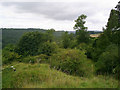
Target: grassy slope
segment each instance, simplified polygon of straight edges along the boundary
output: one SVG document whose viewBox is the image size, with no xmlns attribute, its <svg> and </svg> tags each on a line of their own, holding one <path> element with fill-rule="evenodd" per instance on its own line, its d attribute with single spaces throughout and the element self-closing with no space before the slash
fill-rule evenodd
<svg viewBox="0 0 120 90">
<path fill-rule="evenodd" d="M 14 63 L 12 64 L 7 66 L 3 66 L 4 70 L 3 71 L 3 82 L 2 84 L 3 88 L 8 88 L 12 87 L 12 88 L 16 87 L 29 88 L 113 88 L 117 87 L 117 81 L 111 78 L 107 77 L 99 76 L 91 78 L 75 77 L 77 76 L 66 75 L 66 74 L 56 70 L 52 69 L 50 69 L 48 64 L 30 64 L 18 63 Z M 9 67 L 12 65 L 16 68 L 16 72 L 15 72 Z"/>
</svg>

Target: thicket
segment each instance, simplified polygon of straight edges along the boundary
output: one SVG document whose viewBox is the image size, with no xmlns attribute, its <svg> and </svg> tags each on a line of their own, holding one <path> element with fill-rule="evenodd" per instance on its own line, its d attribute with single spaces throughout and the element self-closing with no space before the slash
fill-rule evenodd
<svg viewBox="0 0 120 90">
<path fill-rule="evenodd" d="M 91 60 L 87 59 L 87 57 L 84 52 L 79 50 L 73 49 L 64 49 L 60 51 L 58 52 L 60 53 L 53 54 L 50 59 L 50 63 L 51 67 L 56 68 L 54 69 L 60 70 L 68 74 L 82 76 L 82 77 L 84 76 L 88 77 L 93 75 L 94 71 L 94 66 Z"/>
</svg>

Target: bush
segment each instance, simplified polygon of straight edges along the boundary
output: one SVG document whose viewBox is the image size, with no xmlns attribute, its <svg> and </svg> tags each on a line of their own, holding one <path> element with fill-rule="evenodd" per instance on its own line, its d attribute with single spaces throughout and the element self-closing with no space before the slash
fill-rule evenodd
<svg viewBox="0 0 120 90">
<path fill-rule="evenodd" d="M 72 33 L 68 34 L 70 33 L 66 32 L 62 35 L 62 47 L 66 49 L 67 48 L 74 48 L 76 45 L 77 44 L 75 39 L 75 35 Z"/>
<path fill-rule="evenodd" d="M 36 63 L 37 61 L 35 57 L 33 56 L 28 56 L 24 58 L 20 61 L 22 62 L 29 63 Z"/>
<path fill-rule="evenodd" d="M 77 49 L 81 50 L 86 51 L 88 46 L 86 43 L 82 43 L 78 45 L 77 48 Z"/>
<path fill-rule="evenodd" d="M 48 59 L 49 57 L 48 56 L 44 54 L 39 54 L 41 55 L 33 56 L 28 56 L 23 58 L 19 60 L 21 62 L 34 64 L 32 63 L 48 63 Z"/>
<path fill-rule="evenodd" d="M 49 57 L 48 56 L 44 54 L 42 54 L 35 56 L 35 57 L 37 61 L 37 63 L 48 63 L 48 59 Z"/>
<path fill-rule="evenodd" d="M 11 63 L 13 61 L 17 61 L 21 56 L 14 52 L 11 52 L 7 50 L 3 49 L 2 54 L 2 63 L 5 64 Z"/>
<path fill-rule="evenodd" d="M 58 53 L 54 54 L 55 55 L 51 56 L 50 61 L 51 67 L 53 67 L 66 73 L 74 75 L 83 76 L 91 76 L 93 73 L 94 72 L 93 67 L 93 63 L 89 60 L 87 58 L 85 54 L 84 53 L 84 52 L 78 50 L 66 49 L 67 50 L 62 50 Z"/>
<path fill-rule="evenodd" d="M 4 48 L 4 50 L 10 51 L 11 52 L 15 52 L 16 46 L 17 45 L 11 44 L 7 44 Z"/>
<path fill-rule="evenodd" d="M 112 73 L 110 74 L 115 73 L 116 70 L 117 72 L 116 67 L 120 66 L 119 65 L 119 61 L 118 50 L 118 46 L 114 45 L 116 44 L 112 44 L 110 45 L 106 48 L 105 52 L 102 53 L 99 58 L 96 64 L 97 70 L 97 72 L 106 73 Z"/>
<path fill-rule="evenodd" d="M 44 54 L 50 56 L 54 53 L 56 52 L 57 48 L 57 44 L 54 42 L 50 42 L 48 41 L 44 43 L 39 47 L 38 52 L 40 54 Z"/>
<path fill-rule="evenodd" d="M 42 33 L 38 32 L 27 32 L 29 33 L 25 33 L 21 38 L 19 41 L 18 45 L 17 49 L 18 48 L 16 51 L 21 55 L 28 56 L 29 55 L 33 56 L 38 54 L 38 48 L 42 43 L 48 41 L 46 39 L 46 35 Z"/>
<path fill-rule="evenodd" d="M 88 56 L 86 57 L 91 59 L 92 58 L 92 54 L 93 50 L 92 44 L 90 44 L 82 43 L 78 45 L 77 48 L 78 49 L 86 53 L 84 54 L 86 55 Z"/>
<path fill-rule="evenodd" d="M 76 36 L 77 42 L 78 44 L 83 43 L 89 43 L 90 41 L 89 37 L 90 39 L 90 37 L 87 31 L 81 30 L 77 30 L 76 32 Z"/>
</svg>

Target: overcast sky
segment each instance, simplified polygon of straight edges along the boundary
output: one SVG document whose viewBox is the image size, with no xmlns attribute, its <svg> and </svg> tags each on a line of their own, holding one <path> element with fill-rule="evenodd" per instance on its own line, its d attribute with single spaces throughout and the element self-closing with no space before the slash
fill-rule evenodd
<svg viewBox="0 0 120 90">
<path fill-rule="evenodd" d="M 53 28 L 56 30 L 69 30 L 67 31 L 73 30 L 73 27 L 75 23 L 74 20 L 79 16 L 82 14 L 83 14 L 87 15 L 86 24 L 84 25 L 88 27 L 88 30 L 102 30 L 102 28 L 103 26 L 104 28 L 107 23 L 111 9 L 114 9 L 118 2 L 118 0 L 0 0 L 0 28 L 37 28 L 48 29 Z"/>
</svg>

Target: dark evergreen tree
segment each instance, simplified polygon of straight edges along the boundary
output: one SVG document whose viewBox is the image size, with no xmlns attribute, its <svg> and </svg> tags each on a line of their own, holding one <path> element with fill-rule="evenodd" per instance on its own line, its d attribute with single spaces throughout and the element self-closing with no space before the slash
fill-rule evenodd
<svg viewBox="0 0 120 90">
<path fill-rule="evenodd" d="M 112 9 L 110 15 L 110 16 L 107 23 L 106 28 L 106 30 L 111 30 L 112 31 L 117 30 L 120 26 L 119 18 L 119 14 L 120 12 L 116 11 L 117 10 Z"/>
<path fill-rule="evenodd" d="M 111 10 L 110 16 L 108 20 L 108 22 L 106 26 L 106 30 L 105 28 L 103 32 L 96 42 L 96 45 L 94 49 L 93 56 L 94 61 L 98 62 L 96 63 L 97 71 L 99 72 L 106 73 L 115 74 L 119 74 L 120 70 L 120 54 L 119 56 L 120 50 L 120 29 L 119 14 L 120 12 L 119 12 L 115 10 Z"/>
</svg>

